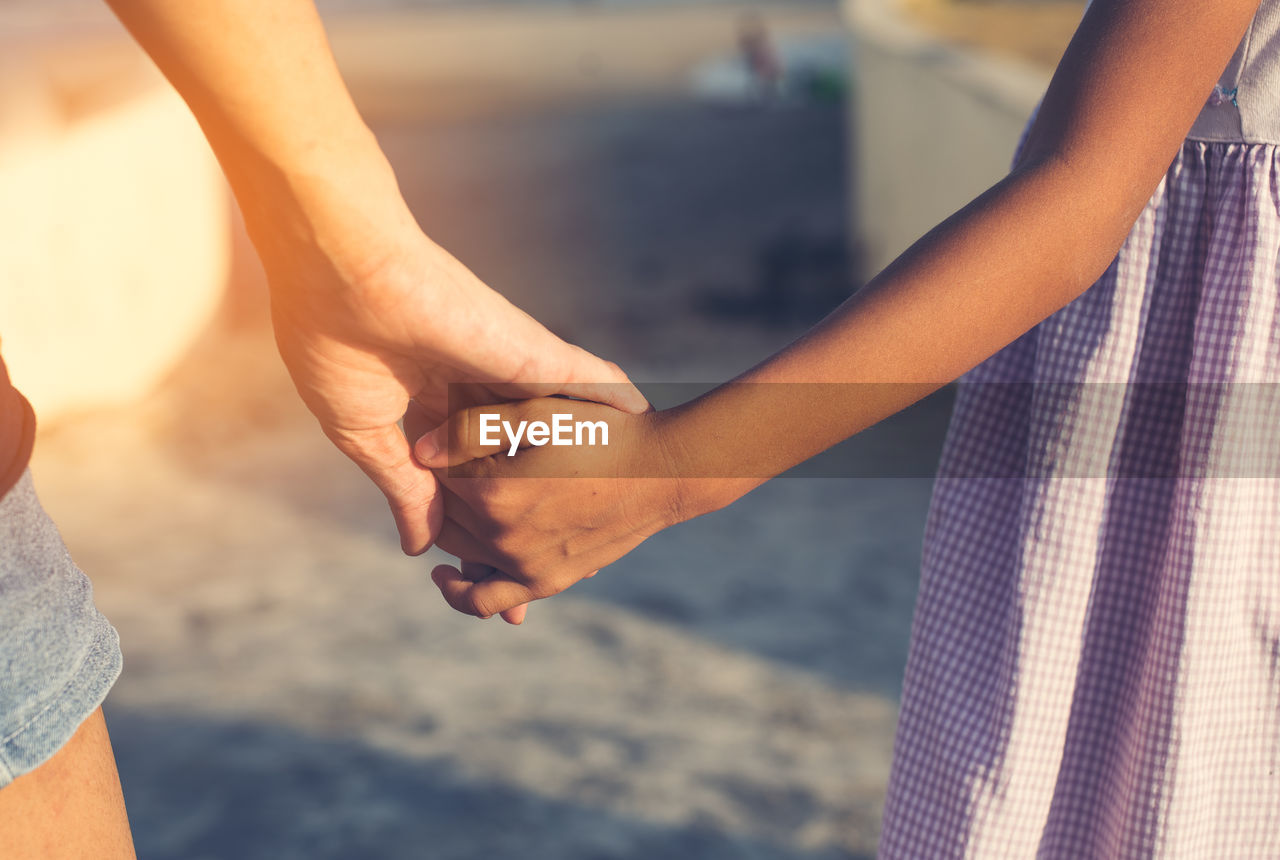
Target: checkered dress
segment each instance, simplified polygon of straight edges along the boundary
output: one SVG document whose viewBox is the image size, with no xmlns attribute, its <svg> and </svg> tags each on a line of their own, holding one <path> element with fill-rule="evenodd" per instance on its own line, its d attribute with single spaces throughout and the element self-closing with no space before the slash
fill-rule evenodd
<svg viewBox="0 0 1280 860">
<path fill-rule="evenodd" d="M 882 858 L 1280 857 L 1280 325 L 1280 104 L 1246 105 L 1243 97 L 1260 73 L 1280 80 L 1280 2 L 1266 1 L 1250 35 L 1264 48 L 1252 56 L 1246 39 L 1197 127 L 1215 132 L 1189 137 L 1110 268 L 1084 295 L 970 373 L 962 382 L 931 509 L 880 851 Z"/>
</svg>

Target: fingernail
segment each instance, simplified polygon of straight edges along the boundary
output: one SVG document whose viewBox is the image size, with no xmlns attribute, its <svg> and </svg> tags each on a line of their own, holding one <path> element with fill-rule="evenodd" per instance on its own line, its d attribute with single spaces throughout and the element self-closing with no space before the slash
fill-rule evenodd
<svg viewBox="0 0 1280 860">
<path fill-rule="evenodd" d="M 439 454 L 439 447 L 435 439 L 434 431 L 425 435 L 418 440 L 415 445 L 415 457 L 424 465 L 428 465 L 430 461 Z"/>
</svg>

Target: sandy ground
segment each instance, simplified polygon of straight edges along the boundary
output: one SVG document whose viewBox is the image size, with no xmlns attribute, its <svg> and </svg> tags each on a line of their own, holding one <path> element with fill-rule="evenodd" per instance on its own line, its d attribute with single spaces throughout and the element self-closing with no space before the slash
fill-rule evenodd
<svg viewBox="0 0 1280 860">
<path fill-rule="evenodd" d="M 223 318 L 158 394 L 143 405 L 45 428 L 33 468 L 39 489 L 123 638 L 127 671 L 106 705 L 141 858 L 582 858 L 854 858 L 874 852 L 914 593 L 929 480 L 780 479 L 728 509 L 664 533 L 573 592 L 535 606 L 522 629 L 451 614 L 425 575 L 443 557 L 403 558 L 380 495 L 315 432 L 273 354 L 256 269 L 243 261 Z M 734 11 L 649 12 L 647 22 L 596 9 L 580 21 L 527 10 L 496 12 L 508 39 L 583 38 L 600 58 L 626 57 L 637 29 L 668 22 L 677 49 L 641 84 L 575 87 L 564 100 L 505 88 L 529 59 L 489 65 L 491 95 L 463 111 L 447 64 L 371 98 L 400 48 L 369 52 L 379 26 L 402 47 L 412 26 L 453 44 L 465 79 L 467 46 L 499 38 L 458 12 L 335 25 L 335 42 L 425 228 L 490 282 L 565 335 L 621 362 L 638 380 L 722 380 L 785 343 L 848 291 L 842 110 L 837 104 L 712 106 L 689 100 L 681 82 L 691 65 L 733 45 Z M 834 10 L 816 7 L 779 14 L 778 32 L 834 32 Z M 934 440 L 945 419 L 945 398 L 918 412 L 907 430 Z M 926 474 L 933 448 L 897 452 Z"/>
</svg>

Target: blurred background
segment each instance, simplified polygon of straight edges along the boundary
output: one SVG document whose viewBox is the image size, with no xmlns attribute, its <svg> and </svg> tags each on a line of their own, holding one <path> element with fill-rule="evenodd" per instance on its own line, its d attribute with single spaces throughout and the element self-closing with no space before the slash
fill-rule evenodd
<svg viewBox="0 0 1280 860">
<path fill-rule="evenodd" d="M 106 707 L 141 858 L 178 858 L 859 858 L 875 853 L 930 485 L 929 479 L 779 479 L 728 509 L 657 536 L 601 575 L 533 608 L 522 629 L 452 614 L 426 576 L 443 555 L 403 558 L 381 495 L 316 432 L 273 351 L 264 283 L 217 168 L 188 113 L 99 3 L 85 0 L 0 0 L 0 333 L 12 376 L 42 417 L 33 470 L 39 490 L 123 640 L 127 668 Z M 921 234 L 1003 174 L 1018 134 L 1082 11 L 1082 3 L 1020 0 L 858 0 L 837 2 L 321 0 L 337 58 L 426 232 L 555 332 L 619 363 L 638 381 L 723 381 L 788 343 Z M 948 416 L 944 391 L 881 440 L 928 475 Z"/>
</svg>

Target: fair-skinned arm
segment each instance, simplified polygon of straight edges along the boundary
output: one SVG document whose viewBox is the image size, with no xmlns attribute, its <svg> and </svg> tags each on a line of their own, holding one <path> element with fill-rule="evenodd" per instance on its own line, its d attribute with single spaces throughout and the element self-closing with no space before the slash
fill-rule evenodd
<svg viewBox="0 0 1280 860">
<path fill-rule="evenodd" d="M 569 474 L 579 450 L 544 447 L 512 458 L 497 455 L 443 472 L 452 517 L 441 532 L 441 547 L 495 571 L 477 583 L 444 566 L 432 574 L 453 608 L 483 617 L 556 592 L 612 561 L 661 528 L 725 506 L 765 480 L 909 405 L 973 367 L 1077 297 L 1104 272 L 1165 172 L 1255 13 L 1259 0 L 1094 0 L 1056 72 L 1018 164 L 1010 175 L 932 231 L 805 336 L 735 380 L 746 383 L 837 383 L 832 385 L 727 385 L 675 410 L 613 419 L 617 438 L 635 440 L 619 450 L 616 475 L 663 475 L 667 478 L 586 477 L 570 480 L 503 480 L 524 473 Z M 433 467 L 487 453 L 467 432 L 475 416 L 461 415 L 419 442 L 418 456 Z M 554 401 L 517 406 L 527 417 L 555 410 Z"/>
<path fill-rule="evenodd" d="M 416 462 L 398 424 L 412 398 L 438 422 L 446 414 L 446 384 L 480 380 L 493 397 L 535 396 L 559 391 L 606 401 L 625 410 L 640 411 L 647 406 L 618 368 L 560 340 L 478 280 L 468 269 L 422 233 L 405 204 L 389 164 L 349 98 L 312 0 L 107 0 L 112 8 L 189 104 L 227 174 L 268 277 L 276 339 L 298 391 L 333 443 L 365 471 L 388 498 L 406 553 L 418 554 L 430 546 L 442 515 L 435 477 Z"/>
</svg>

